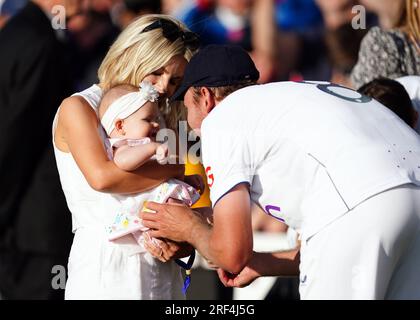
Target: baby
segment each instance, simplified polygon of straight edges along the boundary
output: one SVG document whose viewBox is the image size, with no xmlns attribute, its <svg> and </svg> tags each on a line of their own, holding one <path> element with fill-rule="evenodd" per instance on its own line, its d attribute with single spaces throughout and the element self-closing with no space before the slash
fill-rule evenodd
<svg viewBox="0 0 420 320">
<path fill-rule="evenodd" d="M 166 145 L 157 143 L 153 141 L 159 128 L 157 121 L 159 114 L 157 103 L 158 93 L 150 84 L 142 83 L 140 90 L 134 86 L 128 85 L 120 85 L 110 89 L 104 94 L 99 107 L 99 116 L 102 125 L 109 138 L 107 146 L 108 155 L 120 169 L 127 171 L 133 171 L 139 167 L 155 155 L 159 162 L 163 161 L 167 154 L 167 150 Z"/>
<path fill-rule="evenodd" d="M 167 145 L 156 142 L 155 138 L 159 128 L 158 120 L 159 112 L 157 103 L 158 93 L 150 83 L 144 82 L 140 85 L 140 89 L 129 85 L 119 85 L 105 92 L 99 107 L 99 116 L 103 127 L 109 138 L 106 142 L 108 156 L 121 169 L 127 171 L 133 171 L 153 157 L 160 163 L 166 162 L 168 151 Z M 137 249 L 142 251 L 144 240 L 153 241 L 147 234 L 147 228 L 143 227 L 138 216 L 145 201 L 166 202 L 169 198 L 179 200 L 190 206 L 199 199 L 199 195 L 194 188 L 183 182 L 172 179 L 151 190 L 133 195 L 114 195 L 121 204 L 120 212 L 116 213 L 114 220 L 107 230 L 110 240 L 116 240 L 130 234 L 134 237 L 136 243 L 140 244 Z"/>
</svg>

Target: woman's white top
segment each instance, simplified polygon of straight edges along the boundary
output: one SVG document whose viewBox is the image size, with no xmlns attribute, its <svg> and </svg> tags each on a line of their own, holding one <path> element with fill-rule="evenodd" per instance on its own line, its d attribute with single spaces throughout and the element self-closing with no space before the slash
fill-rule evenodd
<svg viewBox="0 0 420 320">
<path fill-rule="evenodd" d="M 282 82 L 248 87 L 232 93 L 213 109 L 204 120 L 201 128 L 202 154 L 210 188 L 213 207 L 217 204 L 218 200 L 240 182 L 250 184 L 251 198 L 268 214 L 274 216 L 301 233 L 303 239 L 308 238 L 367 199 L 390 188 L 409 183 L 420 185 L 420 137 L 391 111 L 376 101 L 352 90 L 327 83 L 306 83 Z"/>
<path fill-rule="evenodd" d="M 70 212 L 72 213 L 72 229 L 74 233 L 79 228 L 91 226 L 95 227 L 104 226 L 107 222 L 112 221 L 113 216 L 109 206 L 117 206 L 118 204 L 110 195 L 99 192 L 91 188 L 80 170 L 71 154 L 59 150 L 54 144 L 54 148 L 56 160 L 62 186 Z M 82 96 L 97 114 L 98 108 L 102 95 L 102 90 L 98 85 L 94 85 L 89 88 L 79 93 L 74 94 L 73 96 Z M 106 138 L 105 133 L 98 121 L 98 132 L 103 139 Z M 58 111 L 53 124 L 53 136 L 55 129 L 58 118 Z"/>
<path fill-rule="evenodd" d="M 133 237 L 129 236 L 122 238 L 115 242 L 109 241 L 106 229 L 113 222 L 115 214 L 119 212 L 122 204 L 110 194 L 102 193 L 96 191 L 90 187 L 71 154 L 60 151 L 54 144 L 54 150 L 62 187 L 72 216 L 73 230 L 75 234 L 69 258 L 68 269 L 68 277 L 65 294 L 65 299 L 184 299 L 182 292 L 182 277 L 180 268 L 172 261 L 165 263 L 153 258 L 149 253 L 133 254 L 133 246 L 138 246 Z M 96 113 L 102 96 L 102 91 L 99 86 L 95 85 L 75 95 L 83 97 Z M 105 142 L 106 137 L 104 131 L 98 121 L 98 132 Z M 58 118 L 58 112 L 53 123 L 53 136 Z"/>
</svg>

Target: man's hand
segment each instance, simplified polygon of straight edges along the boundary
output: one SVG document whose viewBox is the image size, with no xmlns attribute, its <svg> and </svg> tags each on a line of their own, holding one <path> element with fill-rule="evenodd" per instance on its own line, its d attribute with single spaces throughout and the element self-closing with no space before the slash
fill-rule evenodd
<svg viewBox="0 0 420 320">
<path fill-rule="evenodd" d="M 145 234 L 145 239 L 144 246 L 147 251 L 153 256 L 162 262 L 166 262 L 170 260 L 183 258 L 190 255 L 194 249 L 192 246 L 187 243 L 179 243 L 166 239 L 151 239 L 147 231 Z"/>
<path fill-rule="evenodd" d="M 247 286 L 260 276 L 252 267 L 248 266 L 246 266 L 240 273 L 235 275 L 228 272 L 224 270 L 219 268 L 217 271 L 219 278 L 226 288 L 227 287 L 235 287 L 242 288 Z"/>
<path fill-rule="evenodd" d="M 166 238 L 178 242 L 190 242 L 191 238 L 191 233 L 196 223 L 201 223 L 199 217 L 197 217 L 191 209 L 184 205 L 178 204 L 161 204 L 153 202 L 147 202 L 146 207 L 147 209 L 155 211 L 155 213 L 141 212 L 140 216 L 142 220 L 143 225 L 151 229 L 148 233 L 151 237 L 158 238 Z"/>
</svg>

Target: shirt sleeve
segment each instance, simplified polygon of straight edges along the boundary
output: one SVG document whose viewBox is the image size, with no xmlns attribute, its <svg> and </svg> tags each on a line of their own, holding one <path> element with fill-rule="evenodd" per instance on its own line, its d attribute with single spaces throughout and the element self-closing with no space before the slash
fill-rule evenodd
<svg viewBox="0 0 420 320">
<path fill-rule="evenodd" d="M 213 208 L 218 201 L 238 184 L 245 183 L 251 185 L 255 170 L 251 158 L 249 145 L 249 141 L 245 135 L 238 132 L 227 132 L 224 130 L 214 130 L 208 125 L 202 127 L 202 149 L 203 163 L 205 170 L 210 191 L 210 196 Z"/>
</svg>

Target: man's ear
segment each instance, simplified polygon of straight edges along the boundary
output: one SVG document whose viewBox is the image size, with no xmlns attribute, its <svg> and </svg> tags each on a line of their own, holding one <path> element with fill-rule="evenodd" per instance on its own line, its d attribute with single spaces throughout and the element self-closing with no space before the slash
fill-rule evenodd
<svg viewBox="0 0 420 320">
<path fill-rule="evenodd" d="M 215 98 L 213 94 L 209 89 L 205 87 L 201 87 L 200 92 L 201 96 L 204 97 L 204 105 L 201 107 L 204 107 L 204 112 L 205 110 L 206 114 L 209 114 L 211 110 L 215 107 L 216 103 Z"/>
<path fill-rule="evenodd" d="M 123 135 L 125 135 L 124 126 L 124 120 L 120 119 L 117 119 L 115 122 L 115 130 L 116 130 L 118 134 Z"/>
</svg>

